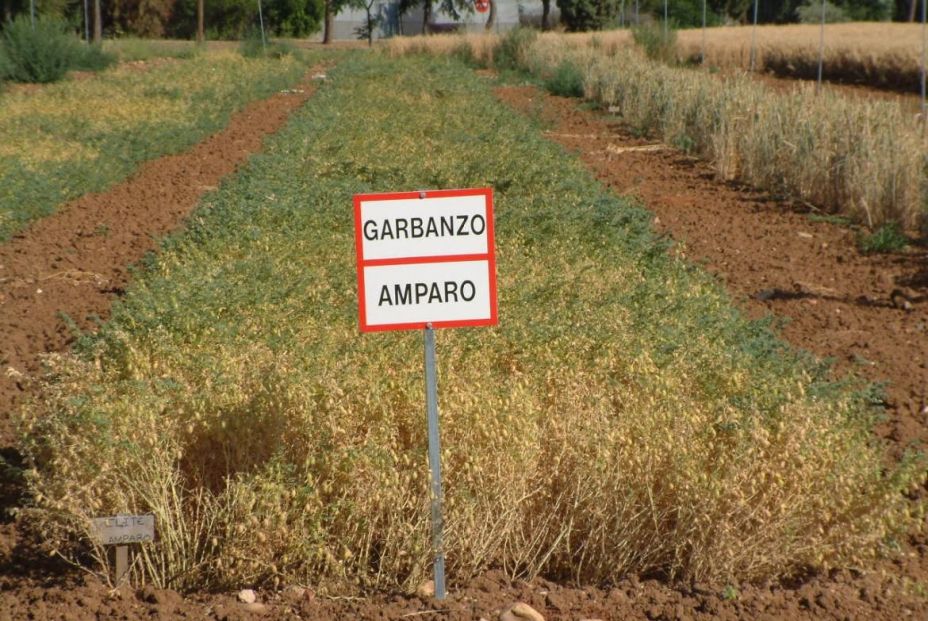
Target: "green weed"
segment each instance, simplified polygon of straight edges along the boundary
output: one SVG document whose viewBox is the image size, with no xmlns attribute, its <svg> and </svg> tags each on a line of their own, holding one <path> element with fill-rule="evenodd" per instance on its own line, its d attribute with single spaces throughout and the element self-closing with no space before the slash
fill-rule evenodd
<svg viewBox="0 0 928 621">
<path fill-rule="evenodd" d="M 898 252 L 905 249 L 908 244 L 908 240 L 900 226 L 894 222 L 890 222 L 881 226 L 871 233 L 866 233 L 861 235 L 858 240 L 858 246 L 863 254 L 886 253 Z"/>
<path fill-rule="evenodd" d="M 559 64 L 551 75 L 544 80 L 544 85 L 547 90 L 553 94 L 565 97 L 582 97 L 584 94 L 583 79 L 583 75 L 575 65 L 569 61 L 564 61 Z"/>
<path fill-rule="evenodd" d="M 820 222 L 832 224 L 838 226 L 848 227 L 853 224 L 852 220 L 846 216 L 831 214 L 810 213 L 808 216 L 809 220 L 813 222 Z"/>
</svg>

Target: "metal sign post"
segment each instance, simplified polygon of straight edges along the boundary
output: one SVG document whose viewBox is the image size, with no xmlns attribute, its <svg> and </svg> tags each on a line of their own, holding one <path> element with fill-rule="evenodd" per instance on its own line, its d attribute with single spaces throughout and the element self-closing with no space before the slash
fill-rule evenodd
<svg viewBox="0 0 928 621">
<path fill-rule="evenodd" d="M 435 329 L 498 325 L 493 219 L 492 189 L 481 188 L 355 195 L 354 200 L 360 330 L 364 332 L 424 329 L 424 339 L 430 506 L 435 598 L 441 600 L 446 597 L 439 425 Z"/>
<path fill-rule="evenodd" d="M 425 366 L 428 437 L 428 454 L 431 479 L 431 492 L 430 496 L 431 514 L 432 546 L 434 557 L 433 567 L 436 599 L 441 600 L 446 597 L 443 537 L 442 489 L 440 452 L 440 441 L 437 394 L 437 376 L 435 342 L 435 332 L 430 322 L 425 328 Z"/>
<path fill-rule="evenodd" d="M 819 48 L 817 72 L 817 77 L 815 91 L 816 94 L 820 93 L 822 85 L 823 69 L 824 43 L 824 39 L 826 16 L 826 0 L 822 0 L 821 7 L 820 34 Z"/>
<path fill-rule="evenodd" d="M 263 15 L 262 4 L 261 0 L 258 0 L 259 22 L 261 31 L 262 51 L 266 53 L 266 39 L 264 25 Z"/>
<path fill-rule="evenodd" d="M 700 64 L 704 66 L 706 57 L 707 21 L 707 0 L 703 0 L 702 13 L 702 34 L 701 53 Z"/>
<path fill-rule="evenodd" d="M 664 44 L 666 45 L 668 42 L 668 35 L 669 25 L 668 23 L 669 17 L 668 0 L 664 0 L 664 17 L 663 30 Z"/>
</svg>

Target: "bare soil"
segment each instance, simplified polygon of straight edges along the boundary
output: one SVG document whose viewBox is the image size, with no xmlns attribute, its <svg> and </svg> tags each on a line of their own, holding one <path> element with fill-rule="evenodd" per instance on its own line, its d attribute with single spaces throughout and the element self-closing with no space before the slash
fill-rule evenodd
<svg viewBox="0 0 928 621">
<path fill-rule="evenodd" d="M 549 137 L 577 153 L 598 177 L 618 193 L 637 196 L 656 214 L 655 225 L 678 241 L 675 251 L 717 273 L 746 314 L 790 317 L 783 336 L 796 345 L 835 359 L 838 372 L 853 371 L 873 380 L 887 380 L 887 421 L 878 431 L 898 449 L 928 439 L 926 401 L 928 381 L 928 251 L 922 246 L 894 255 L 865 256 L 858 253 L 854 230 L 809 219 L 807 208 L 716 180 L 708 167 L 662 145 L 628 135 L 616 119 L 577 107 L 577 101 L 548 96 L 531 87 L 500 88 L 499 99 L 547 124 Z M 612 586 L 580 588 L 539 579 L 530 582 L 512 581 L 500 572 L 489 572 L 455 588 L 445 602 L 405 594 L 377 593 L 357 598 L 332 598 L 293 586 L 278 592 L 259 592 L 257 605 L 240 603 L 233 593 L 179 593 L 149 588 L 113 590 L 91 576 L 39 557 L 22 525 L 0 522 L 0 619 L 344 619 L 495 619 L 515 601 L 525 601 L 549 619 L 747 620 L 812 619 L 859 620 L 928 618 L 928 548 L 916 537 L 897 559 L 868 570 L 847 568 L 785 584 L 672 584 L 631 576 Z M 149 162 L 131 179 L 105 193 L 83 197 L 0 247 L 0 336 L 2 367 L 17 369 L 0 383 L 0 437 L 6 455 L 13 454 L 8 414 L 29 388 L 28 378 L 39 371 L 38 355 L 67 348 L 72 335 L 57 313 L 62 310 L 84 328 L 92 327 L 92 316 L 105 318 L 110 303 L 128 283 L 128 266 L 156 247 L 156 238 L 179 226 L 201 196 L 232 170 L 310 94 L 307 87 L 302 94 L 278 95 L 235 116 L 228 129 L 183 155 Z M 904 291 L 905 299 L 891 296 L 895 288 Z"/>
</svg>

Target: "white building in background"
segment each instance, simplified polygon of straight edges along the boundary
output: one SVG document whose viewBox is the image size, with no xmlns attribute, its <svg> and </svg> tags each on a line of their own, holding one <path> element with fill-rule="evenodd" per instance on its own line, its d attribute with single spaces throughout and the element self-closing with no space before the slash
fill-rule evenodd
<svg viewBox="0 0 928 621">
<path fill-rule="evenodd" d="M 417 7 L 399 16 L 399 0 L 378 0 L 374 6 L 374 12 L 379 18 L 379 26 L 375 29 L 374 38 L 379 39 L 400 35 L 417 35 L 422 33 L 422 6 Z M 494 0 L 497 4 L 495 22 L 492 27 L 493 32 L 505 32 L 519 25 L 531 25 L 540 26 L 542 13 L 542 0 Z M 483 32 L 490 13 L 463 12 L 458 22 L 449 14 L 438 10 L 438 0 L 433 3 L 432 21 L 433 30 L 440 32 L 456 30 L 460 32 Z M 342 40 L 358 38 L 356 30 L 365 24 L 366 14 L 363 10 L 344 9 L 334 19 L 334 38 Z M 555 0 L 551 0 L 550 24 L 556 24 L 559 16 Z"/>
</svg>

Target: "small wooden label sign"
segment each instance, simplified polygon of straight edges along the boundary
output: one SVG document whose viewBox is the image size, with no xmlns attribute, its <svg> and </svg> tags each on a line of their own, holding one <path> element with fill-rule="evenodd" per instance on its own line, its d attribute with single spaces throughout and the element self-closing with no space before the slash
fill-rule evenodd
<svg viewBox="0 0 928 621">
<path fill-rule="evenodd" d="M 154 514 L 145 515 L 120 515 L 109 517 L 95 518 L 91 520 L 93 529 L 99 543 L 103 545 L 122 545 L 134 543 L 154 542 Z"/>
</svg>

